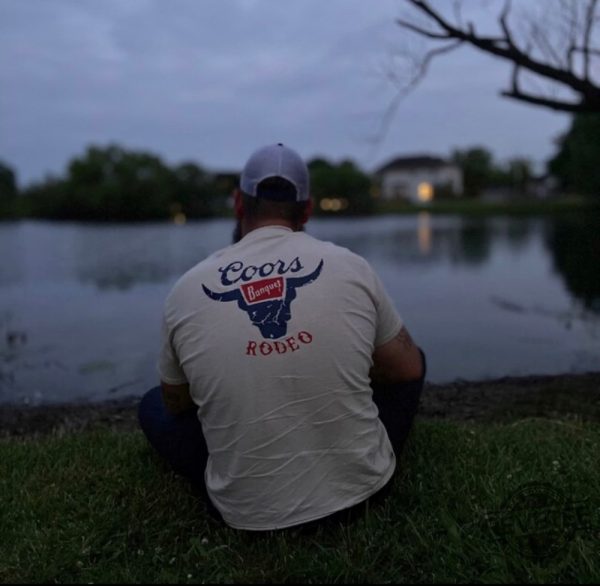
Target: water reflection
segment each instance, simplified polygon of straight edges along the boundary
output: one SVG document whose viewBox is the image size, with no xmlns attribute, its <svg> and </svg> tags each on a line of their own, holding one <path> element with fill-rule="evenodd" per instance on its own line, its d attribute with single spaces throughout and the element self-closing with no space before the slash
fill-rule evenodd
<svg viewBox="0 0 600 586">
<path fill-rule="evenodd" d="M 586 308 L 600 314 L 600 218 L 593 216 L 567 215 L 549 221 L 546 227 L 545 242 L 552 256 L 555 270 L 560 275 L 569 291 L 584 303 Z"/>
<path fill-rule="evenodd" d="M 308 224 L 307 233 L 346 247 L 368 259 L 378 272 L 405 320 L 431 356 L 429 378 L 435 382 L 514 375 L 594 370 L 600 362 L 600 228 L 598 218 L 525 219 L 441 217 L 425 213 L 418 216 L 350 219 L 316 219 Z M 155 366 L 163 302 L 175 280 L 200 260 L 231 242 L 232 220 L 219 220 L 184 224 L 102 225 L 26 222 L 0 225 L 0 400 L 59 401 L 75 398 L 98 399 L 141 393 L 156 382 Z"/>
<path fill-rule="evenodd" d="M 460 248 L 458 258 L 463 261 L 469 264 L 483 264 L 488 258 L 490 254 L 492 231 L 489 219 L 482 219 L 474 220 L 468 219 L 463 224 L 460 231 Z"/>
<path fill-rule="evenodd" d="M 453 265 L 463 265 L 482 266 L 489 261 L 493 248 L 499 246 L 507 249 L 514 254 L 518 254 L 527 247 L 535 233 L 539 234 L 541 227 L 539 220 L 531 220 L 496 218 L 468 218 L 431 216 L 427 211 L 413 217 L 379 218 L 375 221 L 366 220 L 354 223 L 350 220 L 341 220 L 324 225 L 318 222 L 308 230 L 318 237 L 332 241 L 367 257 L 387 260 L 400 265 L 426 265 L 447 262 Z"/>
<path fill-rule="evenodd" d="M 525 248 L 529 243 L 534 230 L 533 226 L 536 220 L 525 218 L 514 218 L 507 221 L 506 235 L 507 241 L 510 247 L 513 252 L 519 252 Z"/>
<path fill-rule="evenodd" d="M 75 277 L 79 282 L 99 289 L 126 291 L 137 285 L 167 282 L 179 276 L 215 250 L 229 244 L 233 223 L 230 219 L 202 222 L 191 222 L 181 226 L 165 224 L 125 225 L 58 224 L 30 223 L 3 225 L 0 230 L 0 245 L 3 251 L 9 250 L 0 263 L 0 286 L 14 285 L 26 281 L 36 282 L 45 281 L 61 282 Z M 418 265 L 423 267 L 443 262 L 456 265 L 484 266 L 489 259 L 493 246 L 504 246 L 517 255 L 527 247 L 534 233 L 540 231 L 540 222 L 533 220 L 508 220 L 483 218 L 433 217 L 426 211 L 414 217 L 394 217 L 331 221 L 316 219 L 308 225 L 307 231 L 321 238 L 335 242 L 371 259 L 385 260 L 398 265 Z M 560 262 L 559 271 L 567 263 Z"/>
<path fill-rule="evenodd" d="M 307 231 L 319 238 L 330 241 L 347 248 L 365 257 L 399 265 L 419 265 L 426 266 L 453 257 L 459 258 L 461 245 L 459 236 L 460 222 L 453 218 L 435 218 L 435 223 L 428 213 L 424 212 L 417 217 L 383 218 L 363 220 L 342 220 L 325 222 L 318 220 L 308 227 Z"/>
<path fill-rule="evenodd" d="M 418 230 L 417 228 L 419 249 L 422 254 L 426 255 L 430 253 L 432 245 L 432 231 L 430 214 L 427 212 L 420 212 L 418 216 Z"/>
<path fill-rule="evenodd" d="M 0 287 L 10 285 L 19 282 L 23 277 L 23 260 L 22 241 L 18 224 L 0 223 L 0 253 L 2 257 L 0 264 Z"/>
<path fill-rule="evenodd" d="M 77 232 L 74 237 L 75 259 L 75 274 L 82 283 L 91 283 L 101 290 L 114 289 L 125 291 L 138 284 L 164 282 L 174 275 L 181 275 L 209 253 L 201 225 L 191 231 L 183 226 L 170 229 L 158 225 L 145 227 L 135 226 L 119 226 L 105 227 L 97 226 Z M 177 233 L 173 230 L 180 230 L 188 233 Z"/>
</svg>

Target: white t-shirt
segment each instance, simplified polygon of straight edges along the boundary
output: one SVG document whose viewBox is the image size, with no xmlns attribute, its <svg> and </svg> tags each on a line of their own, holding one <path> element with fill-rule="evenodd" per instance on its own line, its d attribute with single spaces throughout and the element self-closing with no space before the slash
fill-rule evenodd
<svg viewBox="0 0 600 586">
<path fill-rule="evenodd" d="M 403 324 L 380 281 L 366 260 L 346 249 L 277 225 L 254 229 L 239 242 L 217 252 L 191 269 L 176 283 L 165 303 L 163 342 L 158 367 L 162 381 L 172 384 L 189 383 L 209 452 L 205 481 L 210 498 L 230 527 L 251 530 L 271 530 L 308 522 L 354 505 L 374 494 L 391 478 L 395 467 L 394 453 L 372 398 L 369 375 L 374 349 L 397 335 Z"/>
</svg>

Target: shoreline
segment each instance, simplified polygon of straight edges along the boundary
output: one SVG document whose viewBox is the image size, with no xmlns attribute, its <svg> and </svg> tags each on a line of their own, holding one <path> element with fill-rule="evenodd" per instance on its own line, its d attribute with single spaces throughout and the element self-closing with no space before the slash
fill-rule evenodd
<svg viewBox="0 0 600 586">
<path fill-rule="evenodd" d="M 428 204 L 411 203 L 403 200 L 393 200 L 379 201 L 372 210 L 356 214 L 331 212 L 317 212 L 314 217 L 319 218 L 340 218 L 373 217 L 392 215 L 417 215 L 423 211 L 438 215 L 489 216 L 538 216 L 542 217 L 574 212 L 583 213 L 600 209 L 600 204 L 594 198 L 575 195 L 555 195 L 544 199 L 533 196 L 522 196 L 505 200 L 487 200 L 463 196 L 453 199 L 438 199 Z M 101 216 L 93 218 L 83 218 L 40 216 L 17 213 L 18 214 L 0 216 L 0 222 L 11 222 L 30 221 L 34 222 L 95 224 L 100 225 L 139 225 L 156 223 L 169 224 L 173 221 L 171 216 L 122 219 L 117 217 L 109 218 Z M 231 211 L 222 210 L 210 215 L 187 216 L 187 221 L 235 220 Z"/>
<path fill-rule="evenodd" d="M 425 384 L 418 417 L 430 420 L 443 420 L 500 423 L 526 418 L 575 419 L 600 423 L 600 371 L 595 373 L 513 377 L 479 381 L 457 381 L 445 384 Z M 30 406 L 7 404 L 0 405 L 0 438 L 13 437 L 33 437 L 56 433 L 62 434 L 85 431 L 100 427 L 126 431 L 138 429 L 136 409 L 140 396 L 97 403 L 71 403 Z"/>
</svg>

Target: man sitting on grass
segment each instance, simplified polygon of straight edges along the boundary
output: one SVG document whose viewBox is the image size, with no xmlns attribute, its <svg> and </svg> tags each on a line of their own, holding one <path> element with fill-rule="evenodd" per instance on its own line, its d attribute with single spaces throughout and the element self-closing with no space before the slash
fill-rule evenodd
<svg viewBox="0 0 600 586">
<path fill-rule="evenodd" d="M 417 408 L 425 374 L 425 356 L 413 342 L 376 274 L 365 260 L 350 251 L 304 234 L 303 227 L 311 212 L 308 169 L 297 153 L 279 143 L 257 150 L 246 163 L 234 201 L 240 240 L 199 263 L 178 281 L 166 299 L 159 369 L 162 384 L 145 394 L 139 408 L 140 424 L 152 446 L 180 473 L 207 494 L 210 503 L 230 527 L 248 530 L 269 530 L 285 528 L 323 519 L 364 503 L 376 495 L 386 493 Z"/>
</svg>

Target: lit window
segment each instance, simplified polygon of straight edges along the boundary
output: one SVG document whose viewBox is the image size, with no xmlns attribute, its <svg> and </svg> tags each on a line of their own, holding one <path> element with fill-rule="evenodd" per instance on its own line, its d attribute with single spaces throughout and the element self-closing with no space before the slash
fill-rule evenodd
<svg viewBox="0 0 600 586">
<path fill-rule="evenodd" d="M 349 203 L 346 198 L 339 198 L 335 197 L 333 198 L 325 198 L 321 199 L 319 204 L 321 209 L 324 211 L 328 211 L 337 212 L 343 210 L 347 208 Z"/>
<path fill-rule="evenodd" d="M 320 202 L 320 206 L 322 210 L 327 211 L 331 210 L 331 201 L 333 201 L 329 198 L 322 198 Z"/>
<path fill-rule="evenodd" d="M 419 201 L 424 202 L 430 202 L 433 198 L 433 186 L 429 183 L 423 182 L 418 185 L 418 197 Z"/>
</svg>

